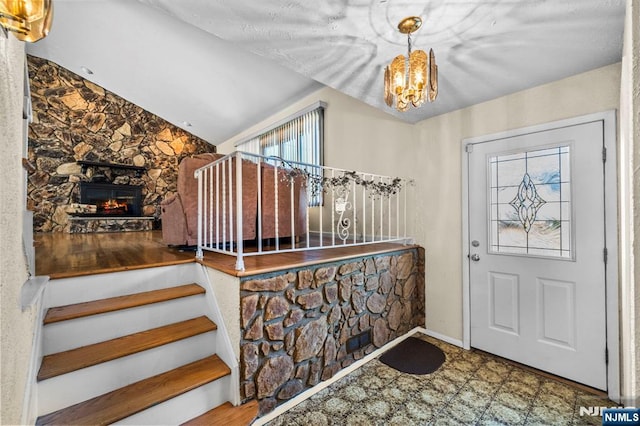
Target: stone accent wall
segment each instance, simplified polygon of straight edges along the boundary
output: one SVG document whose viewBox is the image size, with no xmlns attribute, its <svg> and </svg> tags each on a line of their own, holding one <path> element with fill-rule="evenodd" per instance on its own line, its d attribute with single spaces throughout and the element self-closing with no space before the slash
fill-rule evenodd
<svg viewBox="0 0 640 426">
<path fill-rule="evenodd" d="M 261 415 L 271 411 L 274 407 L 322 381 L 330 378 L 340 370 L 417 326 L 424 326 L 425 312 L 424 289 L 424 249 L 412 248 L 407 250 L 385 255 L 369 256 L 338 263 L 316 265 L 312 267 L 257 277 L 246 277 L 241 280 L 241 329 L 242 337 L 240 345 L 241 378 L 241 396 L 243 400 L 255 398 L 259 401 Z M 372 343 L 352 353 L 347 353 L 346 340 L 367 330 L 372 330 Z"/>
<path fill-rule="evenodd" d="M 149 231 L 153 229 L 153 220 L 147 219 L 137 219 L 133 218 L 129 219 L 115 218 L 104 219 L 82 218 L 75 218 L 70 220 L 69 231 L 71 233 L 87 233 L 110 232 L 144 231 Z"/>
<path fill-rule="evenodd" d="M 29 56 L 28 61 L 34 121 L 29 125 L 29 161 L 35 168 L 28 176 L 28 208 L 34 211 L 34 232 L 69 232 L 72 226 L 66 212 L 69 204 L 78 202 L 78 182 L 91 179 L 92 174 L 105 175 L 115 184 L 143 185 L 143 216 L 155 216 L 159 215 L 159 201 L 176 191 L 177 167 L 182 157 L 205 152 L 215 152 L 215 147 L 156 116 L 52 62 Z M 130 170 L 91 168 L 83 174 L 77 160 L 126 164 L 145 167 L 147 171 L 139 178 Z"/>
</svg>

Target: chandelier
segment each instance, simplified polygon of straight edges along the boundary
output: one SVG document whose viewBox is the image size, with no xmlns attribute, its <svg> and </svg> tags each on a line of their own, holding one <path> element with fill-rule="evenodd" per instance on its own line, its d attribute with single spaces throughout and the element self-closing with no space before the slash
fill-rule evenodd
<svg viewBox="0 0 640 426">
<path fill-rule="evenodd" d="M 438 93 L 438 73 L 434 52 L 431 48 L 428 55 L 423 50 L 416 50 L 412 52 L 411 35 L 421 27 L 423 20 L 419 17 L 414 16 L 403 19 L 398 25 L 399 31 L 408 36 L 408 56 L 399 55 L 385 68 L 384 83 L 384 95 L 386 104 L 391 107 L 395 101 L 395 106 L 398 110 L 403 112 L 408 110 L 410 105 L 418 107 L 424 103 L 425 99 L 432 103 L 436 98 Z"/>
<path fill-rule="evenodd" d="M 53 16 L 53 7 L 52 0 L 0 0 L 0 26 L 4 32 L 11 31 L 20 40 L 30 42 L 35 42 L 45 37 L 48 33 L 50 29 Z"/>
</svg>

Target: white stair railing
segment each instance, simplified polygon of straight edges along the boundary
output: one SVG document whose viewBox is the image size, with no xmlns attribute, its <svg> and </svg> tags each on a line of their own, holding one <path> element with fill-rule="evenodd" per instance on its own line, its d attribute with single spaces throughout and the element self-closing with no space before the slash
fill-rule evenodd
<svg viewBox="0 0 640 426">
<path fill-rule="evenodd" d="M 409 194 L 413 181 L 406 179 L 296 162 L 237 151 L 194 171 L 198 186 L 198 228 L 197 257 L 202 260 L 205 250 L 236 256 L 236 270 L 244 270 L 244 256 L 349 246 L 386 242 L 409 242 L 407 205 L 410 201 Z"/>
</svg>

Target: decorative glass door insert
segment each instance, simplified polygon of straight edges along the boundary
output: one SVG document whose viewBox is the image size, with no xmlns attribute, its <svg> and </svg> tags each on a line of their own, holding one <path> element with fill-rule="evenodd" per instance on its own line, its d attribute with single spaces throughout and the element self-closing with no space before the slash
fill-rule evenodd
<svg viewBox="0 0 640 426">
<path fill-rule="evenodd" d="M 489 252 L 499 254 L 516 254 L 573 259 L 570 155 L 569 145 L 488 157 L 488 163 L 490 180 L 489 231 Z"/>
</svg>

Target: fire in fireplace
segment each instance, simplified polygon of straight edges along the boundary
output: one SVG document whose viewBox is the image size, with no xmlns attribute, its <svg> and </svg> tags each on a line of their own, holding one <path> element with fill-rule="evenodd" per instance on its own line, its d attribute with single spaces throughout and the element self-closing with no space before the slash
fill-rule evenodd
<svg viewBox="0 0 640 426">
<path fill-rule="evenodd" d="M 97 213 L 100 213 L 108 215 L 126 215 L 128 212 L 129 203 L 125 200 L 109 199 L 97 203 Z"/>
<path fill-rule="evenodd" d="M 79 201 L 81 204 L 96 205 L 96 213 L 84 214 L 82 216 L 141 216 L 142 196 L 142 187 L 134 185 L 118 185 L 107 183 L 80 182 L 80 192 Z"/>
</svg>

